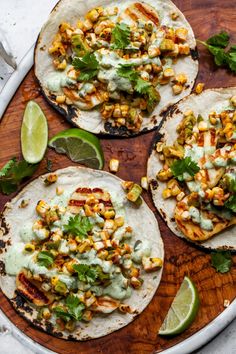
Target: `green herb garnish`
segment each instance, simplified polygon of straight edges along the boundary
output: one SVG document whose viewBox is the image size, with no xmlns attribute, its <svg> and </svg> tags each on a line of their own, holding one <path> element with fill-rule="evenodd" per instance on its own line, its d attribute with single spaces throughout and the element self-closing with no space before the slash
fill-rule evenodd
<svg viewBox="0 0 236 354">
<path fill-rule="evenodd" d="M 210 53 L 214 56 L 214 60 L 217 66 L 224 66 L 229 68 L 232 72 L 236 73 L 236 45 L 231 46 L 229 50 L 225 50 L 229 43 L 230 37 L 228 33 L 224 31 L 221 31 L 221 32 L 209 38 L 206 42 L 198 40 L 198 42 L 206 46 Z"/>
<path fill-rule="evenodd" d="M 73 65 L 75 69 L 80 71 L 80 74 L 78 78 L 79 81 L 88 81 L 96 76 L 98 72 L 99 67 L 99 63 L 96 58 L 95 54 L 87 53 L 86 53 L 82 58 L 76 57 L 73 59 L 72 64 Z"/>
<path fill-rule="evenodd" d="M 25 161 L 26 160 L 19 161 L 18 162 L 16 158 L 12 158 L 11 160 L 6 163 L 0 171 L 0 191 L 4 194 L 11 194 L 11 193 L 16 191 L 24 178 L 32 176 L 33 174 L 36 170 L 38 166 L 38 164 L 30 164 Z"/>
<path fill-rule="evenodd" d="M 192 157 L 186 157 L 186 158 L 179 160 L 174 161 L 171 165 L 170 168 L 172 172 L 174 177 L 180 181 L 184 181 L 184 173 L 188 173 L 190 176 L 194 176 L 200 169 L 196 162 L 195 162 L 190 158 Z"/>
<path fill-rule="evenodd" d="M 74 266 L 73 264 L 73 269 L 78 273 L 78 277 L 80 281 L 87 283 L 94 283 L 98 277 L 98 273 L 96 269 L 96 268 L 93 267 L 85 264 L 75 264 Z"/>
<path fill-rule="evenodd" d="M 230 269 L 232 265 L 232 257 L 230 252 L 228 251 L 218 251 L 216 252 L 212 252 L 211 255 L 211 265 L 215 268 L 217 272 L 224 273 L 228 272 Z"/>
<path fill-rule="evenodd" d="M 48 268 L 49 266 L 53 264 L 54 260 L 54 257 L 52 253 L 48 251 L 42 251 L 38 253 L 37 258 L 37 262 L 38 262 L 40 266 L 44 266 Z"/>
<path fill-rule="evenodd" d="M 135 71 L 131 65 L 120 65 L 120 66 L 117 71 L 117 74 L 122 77 L 126 78 L 133 83 L 134 87 L 134 90 L 140 94 L 145 96 L 147 99 L 147 109 L 150 113 L 154 108 L 155 106 L 160 100 L 160 95 L 153 85 L 149 82 L 140 78 L 140 77 L 137 71 Z"/>
<path fill-rule="evenodd" d="M 55 313 L 57 317 L 61 318 L 65 321 L 67 322 L 71 320 L 71 319 L 80 320 L 82 319 L 83 313 L 84 308 L 85 310 L 85 306 L 79 299 L 79 298 L 73 295 L 69 295 L 66 299 L 65 304 L 67 308 L 67 309 L 64 308 L 60 306 L 54 307 L 53 310 Z"/>
<path fill-rule="evenodd" d="M 224 204 L 224 206 L 228 209 L 232 210 L 235 214 L 236 212 L 236 195 L 234 194 L 233 196 L 232 194 Z"/>
<path fill-rule="evenodd" d="M 111 41 L 112 43 L 111 49 L 125 49 L 130 43 L 130 34 L 131 34 L 129 26 L 128 26 L 124 23 L 118 23 L 114 28 L 112 31 Z"/>
<path fill-rule="evenodd" d="M 73 217 L 70 217 L 68 223 L 69 224 L 63 225 L 64 229 L 67 233 L 71 233 L 73 235 L 77 236 L 77 235 L 81 237 L 79 238 L 84 238 L 86 237 L 88 232 L 91 230 L 93 225 L 91 223 L 88 217 L 77 214 Z"/>
</svg>

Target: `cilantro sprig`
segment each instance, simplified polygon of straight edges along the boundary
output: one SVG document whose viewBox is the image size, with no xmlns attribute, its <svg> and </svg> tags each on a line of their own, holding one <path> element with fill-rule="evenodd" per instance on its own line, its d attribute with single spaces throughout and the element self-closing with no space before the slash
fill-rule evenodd
<svg viewBox="0 0 236 354">
<path fill-rule="evenodd" d="M 235 213 L 236 213 L 236 195 L 234 194 L 235 195 L 231 195 L 224 204 L 224 206 L 228 209 L 229 209 Z"/>
<path fill-rule="evenodd" d="M 33 174 L 36 170 L 38 166 L 38 164 L 30 164 L 28 163 L 24 160 L 19 161 L 14 157 L 6 163 L 0 171 L 0 191 L 4 194 L 11 194 L 11 193 L 16 191 L 18 188 L 23 179 L 24 179 L 33 175 Z"/>
<path fill-rule="evenodd" d="M 74 266 L 73 264 L 73 269 L 77 272 L 78 276 L 78 279 L 83 282 L 92 284 L 93 283 L 95 282 L 98 276 L 98 272 L 97 271 L 94 267 L 84 264 L 75 264 Z"/>
<path fill-rule="evenodd" d="M 228 251 L 218 251 L 216 252 L 212 252 L 211 255 L 211 265 L 215 268 L 217 272 L 224 273 L 228 272 L 230 269 L 232 265 L 232 257 L 230 252 Z"/>
<path fill-rule="evenodd" d="M 66 298 L 65 302 L 66 308 L 59 306 L 54 307 L 53 310 L 55 313 L 57 317 L 61 318 L 65 321 L 67 322 L 74 319 L 75 320 L 81 320 L 83 315 L 83 310 L 85 309 L 85 305 L 79 300 L 79 298 L 74 295 L 70 295 Z"/>
<path fill-rule="evenodd" d="M 112 31 L 111 40 L 112 44 L 111 48 L 114 49 L 125 49 L 130 43 L 130 34 L 131 34 L 129 26 L 128 26 L 124 23 L 118 23 L 116 25 Z"/>
<path fill-rule="evenodd" d="M 120 65 L 117 71 L 117 74 L 122 77 L 126 78 L 133 83 L 134 87 L 134 90 L 138 93 L 145 96 L 147 99 L 147 109 L 150 113 L 154 108 L 155 106 L 160 100 L 160 96 L 158 92 L 151 83 L 147 81 L 142 79 L 139 75 L 137 71 L 135 71 L 131 65 L 123 64 L 125 65 Z"/>
<path fill-rule="evenodd" d="M 80 236 L 82 239 L 86 237 L 88 232 L 91 231 L 93 225 L 91 223 L 88 217 L 77 214 L 73 217 L 70 217 L 68 223 L 68 224 L 63 225 L 64 229 L 67 233 L 71 233 L 71 234 L 76 236 Z"/>
<path fill-rule="evenodd" d="M 205 46 L 206 46 L 209 51 L 214 57 L 215 64 L 218 66 L 224 66 L 229 68 L 232 72 L 236 73 L 236 45 L 233 45 L 227 50 L 224 49 L 229 45 L 230 36 L 227 32 L 223 31 L 221 31 L 221 32 L 211 37 L 206 41 L 205 42 L 200 40 L 197 41 Z"/>
<path fill-rule="evenodd" d="M 82 58 L 76 57 L 73 59 L 72 64 L 73 65 L 75 69 L 80 71 L 80 74 L 78 78 L 79 81 L 88 81 L 96 76 L 98 72 L 99 67 L 99 63 L 96 58 L 95 54 L 87 52 Z"/>
<path fill-rule="evenodd" d="M 186 157 L 183 159 L 174 161 L 171 165 L 170 168 L 172 172 L 174 177 L 180 181 L 183 181 L 184 179 L 184 173 L 188 173 L 190 176 L 194 176 L 200 169 L 196 162 L 195 162 L 190 158 L 192 157 Z"/>
<path fill-rule="evenodd" d="M 38 253 L 37 258 L 37 263 L 41 266 L 45 266 L 47 268 L 51 265 L 52 265 L 54 261 L 54 257 L 52 253 L 48 251 L 42 251 Z"/>
</svg>

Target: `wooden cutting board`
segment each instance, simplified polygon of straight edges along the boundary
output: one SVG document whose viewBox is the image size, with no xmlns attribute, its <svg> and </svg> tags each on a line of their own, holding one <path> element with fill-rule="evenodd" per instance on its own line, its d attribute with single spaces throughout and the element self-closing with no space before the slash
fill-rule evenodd
<svg viewBox="0 0 236 354">
<path fill-rule="evenodd" d="M 0 292 L 0 307 L 15 325 L 34 340 L 57 353 L 69 354 L 76 353 L 85 354 L 101 353 L 108 354 L 115 353 L 144 354 L 162 351 L 182 341 L 198 331 L 218 316 L 224 309 L 224 300 L 232 301 L 236 295 L 236 256 L 234 256 L 234 265 L 229 273 L 223 274 L 218 273 L 210 266 L 210 253 L 192 245 L 187 242 L 176 237 L 171 233 L 155 210 L 149 193 L 144 193 L 144 198 L 157 217 L 165 246 L 165 260 L 163 276 L 160 286 L 152 301 L 142 314 L 131 324 L 120 330 L 102 338 L 83 342 L 64 341 L 36 329 L 17 314 L 3 294 Z M 41 94 L 32 69 L 21 84 L 4 115 L 0 125 L 0 167 L 12 157 L 20 155 L 20 127 L 26 102 L 30 99 L 35 99 L 40 105 L 47 116 L 49 127 L 49 137 L 62 130 L 70 127 L 68 123 L 46 103 Z M 197 39 L 206 39 L 211 35 L 223 29 L 229 31 L 232 35 L 232 41 L 236 42 L 236 18 L 235 3 L 231 0 L 222 1 L 218 0 L 176 0 L 175 4 L 183 11 L 193 28 Z M 191 276 L 199 290 L 201 305 L 198 316 L 190 328 L 181 335 L 171 339 L 163 339 L 156 334 L 185 275 Z M 106 162 L 105 171 L 110 158 L 114 157 L 120 159 L 120 168 L 117 175 L 126 180 L 133 180 L 139 183 L 141 177 L 146 175 L 146 165 L 148 154 L 155 132 L 151 132 L 138 137 L 126 139 L 101 138 Z M 217 87 L 236 86 L 236 77 L 224 69 L 217 69 L 211 57 L 204 48 L 200 46 L 200 69 L 197 82 L 205 82 L 207 88 Z M 59 155 L 49 149 L 46 156 L 53 161 L 53 170 L 73 164 L 65 156 Z M 46 172 L 46 160 L 44 159 L 34 177 Z M 10 197 L 0 196 L 0 209 Z"/>
</svg>

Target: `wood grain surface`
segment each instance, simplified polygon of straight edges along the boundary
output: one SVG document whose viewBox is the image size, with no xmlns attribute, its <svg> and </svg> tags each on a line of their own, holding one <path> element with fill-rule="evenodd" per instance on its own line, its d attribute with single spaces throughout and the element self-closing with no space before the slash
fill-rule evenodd
<svg viewBox="0 0 236 354">
<path fill-rule="evenodd" d="M 236 297 L 236 269 L 235 265 L 236 257 L 234 257 L 234 264 L 230 272 L 225 274 L 218 273 L 210 266 L 210 254 L 174 236 L 168 229 L 157 213 L 152 203 L 150 194 L 145 193 L 144 197 L 150 207 L 154 211 L 159 223 L 165 246 L 165 260 L 163 276 L 160 286 L 152 301 L 146 309 L 134 322 L 118 331 L 102 338 L 85 342 L 74 342 L 58 339 L 36 329 L 17 314 L 3 294 L 0 292 L 0 307 L 16 326 L 34 340 L 57 353 L 69 354 L 76 353 L 85 354 L 102 353 L 107 354 L 116 353 L 143 354 L 159 352 L 182 341 L 198 331 L 219 315 L 224 309 L 224 299 L 231 301 Z M 0 167 L 13 156 L 20 156 L 20 129 L 24 108 L 28 99 L 35 99 L 43 109 L 48 119 L 50 137 L 61 130 L 71 127 L 44 100 L 31 70 L 17 91 L 4 115 L 0 125 Z M 193 28 L 197 39 L 206 39 L 211 35 L 223 29 L 228 31 L 232 34 L 231 38 L 236 44 L 236 3 L 231 0 L 176 0 L 175 4 L 183 11 Z M 157 335 L 158 330 L 178 289 L 185 275 L 191 276 L 199 290 L 201 305 L 198 316 L 190 328 L 181 335 L 171 339 L 164 339 Z M 110 158 L 115 157 L 119 159 L 121 163 L 117 175 L 122 178 L 139 182 L 141 177 L 146 175 L 146 165 L 148 154 L 155 131 L 138 137 L 126 139 L 101 139 L 106 161 L 105 169 Z M 236 77 L 224 69 L 217 69 L 211 57 L 204 48 L 200 46 L 200 69 L 197 82 L 205 82 L 206 88 L 236 86 Z M 65 156 L 57 154 L 49 149 L 46 156 L 53 161 L 53 170 L 73 164 Z M 36 176 L 46 172 L 46 160 L 44 159 L 41 163 Z M 9 197 L 0 196 L 0 203 L 1 209 Z"/>
</svg>

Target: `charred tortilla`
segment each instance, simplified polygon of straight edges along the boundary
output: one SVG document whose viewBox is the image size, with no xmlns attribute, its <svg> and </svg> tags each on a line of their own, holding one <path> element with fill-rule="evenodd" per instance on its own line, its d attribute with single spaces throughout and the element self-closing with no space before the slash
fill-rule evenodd
<svg viewBox="0 0 236 354">
<path fill-rule="evenodd" d="M 235 232 L 236 217 L 234 210 L 235 190 L 234 186 L 235 176 L 235 122 L 235 88 L 224 88 L 220 89 L 207 89 L 199 95 L 192 94 L 175 105 L 173 110 L 166 118 L 156 138 L 148 163 L 147 173 L 155 206 L 163 217 L 173 233 L 180 237 L 183 237 L 204 247 L 214 249 L 236 249 Z M 175 167 L 181 168 L 179 162 L 187 158 L 191 159 L 184 162 L 192 166 L 193 170 L 184 170 L 192 174 L 180 175 L 180 180 L 173 175 L 173 162 L 178 161 Z"/>
<path fill-rule="evenodd" d="M 1 251 L 0 259 L 3 271 L 0 278 L 1 289 L 9 299 L 16 310 L 25 318 L 37 327 L 54 335 L 66 339 L 84 340 L 101 337 L 121 328 L 131 322 L 148 305 L 155 293 L 161 278 L 161 265 L 164 255 L 164 250 L 157 222 L 153 214 L 145 203 L 138 208 L 127 200 L 120 179 L 106 172 L 77 167 L 69 167 L 55 172 L 57 176 L 57 182 L 45 187 L 45 179 L 48 175 L 41 176 L 24 188 L 14 199 L 7 203 L 1 217 L 1 239 L 5 246 Z M 113 297 L 112 278 L 115 273 L 109 273 L 112 266 L 112 272 L 116 269 L 123 254 L 130 253 L 134 246 L 137 251 L 136 256 L 145 261 L 144 267 L 147 271 L 132 268 L 132 278 L 127 279 L 122 275 L 117 275 L 125 283 L 119 294 Z M 80 274 L 80 287 L 89 286 L 95 279 L 97 284 L 101 280 L 104 285 L 105 292 L 94 295 L 92 288 L 86 290 L 86 297 L 74 288 L 77 278 L 73 265 L 84 264 L 81 268 L 89 267 L 86 258 L 92 251 L 95 261 L 88 273 Z M 63 212 L 62 196 L 65 200 L 73 217 L 65 219 L 61 223 L 72 227 L 66 234 L 67 239 L 60 239 L 61 231 L 54 224 L 58 218 L 58 212 Z M 68 265 L 68 258 L 75 242 L 73 227 L 77 218 L 81 218 L 80 232 L 88 232 L 89 238 L 77 236 L 78 243 L 72 257 Z M 81 216 L 85 211 L 89 213 L 96 207 L 104 210 L 93 214 L 98 223 L 95 227 L 95 231 L 91 231 L 91 220 L 86 216 Z M 130 272 L 132 263 L 127 255 L 124 267 L 124 272 Z M 106 256 L 111 252 L 110 257 L 113 261 L 98 259 L 97 252 L 103 252 L 101 257 Z M 109 235 L 113 232 L 110 228 L 115 221 L 117 229 L 116 239 Z M 106 239 L 98 241 L 95 236 L 104 223 L 103 230 L 100 235 Z M 27 240 L 30 224 L 30 234 L 34 229 L 34 236 L 38 241 Z M 82 314 L 87 318 L 77 322 L 74 329 L 73 318 L 81 318 Z M 149 250 L 143 253 L 147 256 L 142 256 L 142 247 L 145 243 Z M 62 270 L 54 276 L 50 275 L 56 268 Z M 28 201 L 28 205 L 22 209 L 22 200 Z M 62 298 L 59 303 L 55 303 L 55 295 Z M 54 195 L 57 187 L 60 192 L 65 191 L 60 195 Z M 49 308 L 53 317 L 46 319 Z M 77 262 L 75 257 L 80 254 L 83 259 Z M 114 254 L 118 248 L 121 252 L 121 256 Z M 119 246 L 119 239 L 122 240 L 124 234 L 126 238 Z M 109 252 L 104 249 L 104 241 L 108 247 Z M 125 224 L 121 224 L 123 219 L 119 215 L 124 216 Z M 84 299 L 84 304 L 75 297 Z M 51 225 L 51 231 L 44 225 Z M 85 312 L 85 302 L 89 306 Z M 91 237 L 95 237 L 95 241 L 91 242 Z M 114 216 L 115 209 L 115 220 L 109 218 Z M 64 322 L 64 330 L 60 327 Z M 51 277 L 49 283 L 46 277 Z M 70 267 L 64 270 L 63 266 Z M 139 279 L 139 273 L 143 283 Z M 55 313 L 60 317 L 56 318 Z M 94 204 L 94 200 L 99 201 Z"/>
<path fill-rule="evenodd" d="M 198 62 L 196 58 L 196 44 L 193 32 L 185 17 L 171 1 L 156 1 L 148 0 L 144 2 L 120 1 L 113 3 L 103 0 L 86 2 L 79 0 L 61 0 L 52 12 L 47 22 L 41 30 L 35 49 L 35 74 L 41 86 L 44 96 L 53 107 L 65 116 L 67 120 L 76 126 L 96 134 L 100 133 L 121 136 L 128 136 L 152 129 L 159 125 L 162 114 L 168 107 L 189 94 L 193 86 L 198 70 Z M 79 75 L 81 69 L 76 72 L 71 65 L 71 58 L 76 56 L 71 51 L 71 40 L 72 36 L 82 36 L 82 44 L 77 42 L 76 51 L 81 50 L 79 54 L 80 60 L 89 50 L 89 55 L 86 59 L 86 64 L 91 59 L 90 63 L 97 73 L 87 81 Z M 111 49 L 113 45 L 111 37 L 111 32 L 117 24 L 123 26 L 122 36 L 128 31 L 135 33 L 131 26 L 136 25 L 144 39 L 133 39 L 124 50 Z M 114 22 L 102 35 L 98 27 L 104 27 L 104 20 L 107 23 Z M 102 12 L 109 13 L 115 8 L 118 13 L 106 17 Z M 133 44 L 140 45 L 140 41 L 144 41 L 138 53 Z M 135 77 L 127 73 L 127 67 L 131 70 L 136 71 Z M 153 29 L 154 37 L 148 30 L 149 24 Z M 117 73 L 121 67 L 125 68 L 122 74 Z M 102 43 L 99 48 L 95 47 L 98 42 Z M 94 64 L 94 60 L 98 60 L 98 67 Z M 93 19 L 98 15 L 98 20 Z"/>
</svg>

